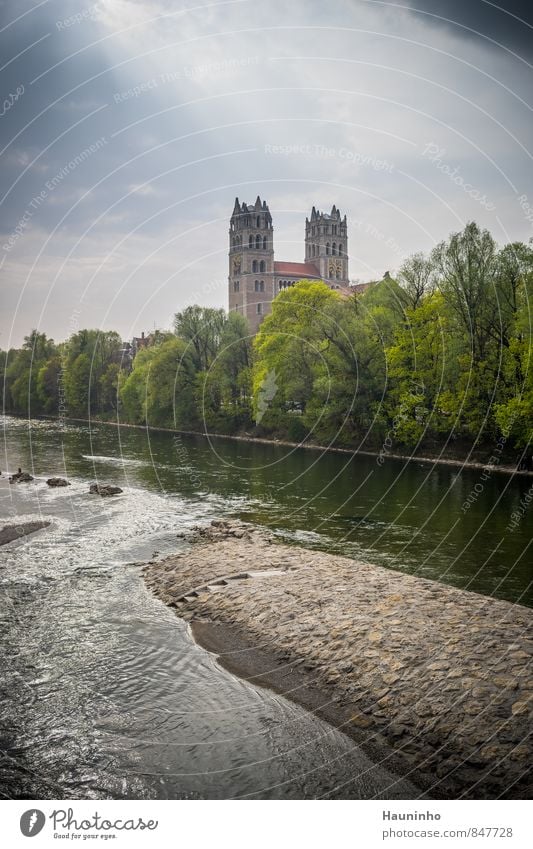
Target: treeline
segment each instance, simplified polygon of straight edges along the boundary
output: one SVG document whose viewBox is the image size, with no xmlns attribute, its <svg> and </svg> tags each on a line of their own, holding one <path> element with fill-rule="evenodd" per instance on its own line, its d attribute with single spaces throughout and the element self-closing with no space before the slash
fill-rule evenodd
<svg viewBox="0 0 533 849">
<path fill-rule="evenodd" d="M 250 425 L 252 407 L 251 388 L 252 344 L 244 317 L 233 313 L 228 315 L 222 310 L 193 306 L 176 315 L 174 321 L 174 332 L 156 331 L 145 339 L 146 343 L 133 358 L 130 346 L 123 343 L 115 331 L 81 330 L 64 342 L 57 345 L 43 333 L 34 330 L 25 340 L 22 348 L 0 351 L 0 371 L 3 387 L 3 409 L 5 413 L 28 416 L 47 414 L 76 417 L 120 418 L 125 422 L 158 426 L 198 429 L 206 425 L 230 432 Z"/>
<path fill-rule="evenodd" d="M 305 280 L 279 294 L 253 341 L 242 315 L 195 306 L 176 314 L 173 332 L 156 332 L 132 360 L 116 333 L 84 329 L 59 345 L 34 330 L 21 349 L 0 353 L 5 411 L 25 415 L 62 412 L 72 416 L 114 418 L 137 424 L 256 435 L 380 449 L 384 453 L 430 446 L 453 449 L 452 445 L 524 449 L 533 437 L 533 379 L 531 371 L 531 324 L 530 301 L 533 291 L 533 249 L 521 242 L 498 248 L 491 235 L 472 223 L 426 255 L 416 254 L 404 263 L 397 276 L 374 283 L 363 293 L 347 297 L 321 283 Z"/>
</svg>

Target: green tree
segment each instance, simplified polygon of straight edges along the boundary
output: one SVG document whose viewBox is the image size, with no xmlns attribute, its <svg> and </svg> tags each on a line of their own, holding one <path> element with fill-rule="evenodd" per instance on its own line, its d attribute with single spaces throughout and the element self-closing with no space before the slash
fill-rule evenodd
<svg viewBox="0 0 533 849">
<path fill-rule="evenodd" d="M 38 379 L 39 371 L 49 357 L 53 355 L 55 351 L 53 340 L 47 338 L 46 334 L 33 330 L 24 340 L 22 348 L 18 351 L 10 352 L 6 372 L 6 383 L 9 388 L 11 409 L 15 412 L 29 417 L 43 411 L 43 403 L 38 391 Z"/>
<path fill-rule="evenodd" d="M 82 416 L 90 415 L 96 408 L 96 389 L 95 384 L 91 379 L 91 362 L 90 355 L 85 352 L 79 354 L 69 362 L 65 372 L 65 378 L 64 383 L 67 408 L 70 413 Z"/>
<path fill-rule="evenodd" d="M 272 311 L 264 320 L 254 341 L 256 359 L 253 371 L 254 415 L 256 419 L 260 411 L 258 405 L 264 394 L 265 382 L 271 381 L 274 374 L 279 391 L 270 399 L 268 411 L 263 412 L 261 423 L 263 427 L 286 428 L 290 420 L 287 406 L 304 410 L 312 395 L 315 370 L 322 354 L 328 343 L 324 336 L 324 327 L 331 324 L 332 319 L 327 309 L 330 304 L 340 301 L 340 295 L 322 282 L 304 280 L 281 292 L 272 302 Z"/>
<path fill-rule="evenodd" d="M 444 297 L 456 313 L 469 342 L 473 363 L 476 364 L 485 358 L 489 335 L 487 328 L 488 314 L 494 303 L 494 286 L 497 250 L 494 240 L 488 230 L 480 230 L 477 224 L 470 222 L 462 232 L 452 234 L 447 242 L 443 242 L 434 249 L 432 259 L 439 275 L 439 287 Z"/>
<path fill-rule="evenodd" d="M 120 383 L 120 398 L 124 414 L 129 421 L 156 426 L 191 428 L 197 426 L 199 421 L 195 400 L 196 376 L 192 355 L 188 345 L 181 339 L 173 338 L 159 345 L 143 350 L 136 356 L 131 374 Z"/>
<path fill-rule="evenodd" d="M 194 364 L 198 371 L 206 372 L 216 356 L 219 349 L 223 330 L 227 320 L 225 311 L 221 309 L 205 308 L 194 305 L 175 315 L 174 324 L 175 334 L 189 345 L 194 359 Z"/>
<path fill-rule="evenodd" d="M 426 257 L 423 253 L 416 253 L 407 259 L 401 266 L 398 276 L 398 281 L 406 294 L 408 306 L 412 309 L 416 309 L 421 303 L 425 296 L 429 295 L 435 287 L 436 281 L 435 267 L 434 263 L 430 257 Z"/>
<path fill-rule="evenodd" d="M 37 377 L 37 392 L 43 413 L 53 413 L 58 412 L 60 401 L 60 390 L 62 378 L 62 364 L 60 355 L 58 354 L 48 359 L 39 369 Z"/>
<path fill-rule="evenodd" d="M 385 404 L 389 423 L 394 428 L 394 439 L 412 448 L 424 437 L 449 431 L 452 426 L 454 392 L 459 376 L 457 356 L 457 322 L 451 308 L 440 292 L 434 292 L 419 301 L 417 307 L 406 310 L 406 320 L 397 330 L 394 344 L 386 349 L 386 354 L 390 383 Z"/>
<path fill-rule="evenodd" d="M 68 341 L 65 371 L 65 384 L 67 405 L 70 412 L 77 414 L 102 414 L 113 410 L 114 406 L 110 404 L 111 396 L 109 384 L 110 376 L 117 370 L 108 368 L 113 365 L 121 366 L 121 354 L 122 344 L 119 334 L 114 331 L 104 331 L 85 329 L 73 335 Z"/>
<path fill-rule="evenodd" d="M 209 428 L 221 428 L 225 430 L 233 431 L 248 427 L 251 422 L 251 386 L 252 342 L 247 322 L 240 313 L 230 312 L 221 333 L 219 349 L 208 373 L 200 373 L 201 404 L 205 411 L 206 423 Z"/>
</svg>

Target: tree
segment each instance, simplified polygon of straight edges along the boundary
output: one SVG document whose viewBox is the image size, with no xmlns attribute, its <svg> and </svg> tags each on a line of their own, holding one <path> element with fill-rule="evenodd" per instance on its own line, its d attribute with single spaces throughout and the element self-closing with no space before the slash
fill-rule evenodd
<svg viewBox="0 0 533 849">
<path fill-rule="evenodd" d="M 175 315 L 174 324 L 175 334 L 189 345 L 193 353 L 195 366 L 198 371 L 207 371 L 214 359 L 219 349 L 223 329 L 227 319 L 225 311 L 221 309 L 205 308 L 194 305 Z"/>
<path fill-rule="evenodd" d="M 516 295 L 511 302 L 516 308 L 512 335 L 509 342 L 508 352 L 503 366 L 507 384 L 506 397 L 501 398 L 495 409 L 495 417 L 502 434 L 511 439 L 517 447 L 524 448 L 533 442 L 533 361 L 531 299 L 533 292 L 533 284 L 529 258 L 520 273 L 520 282 L 516 287 Z M 521 251 L 512 252 L 523 259 L 527 255 Z"/>
<path fill-rule="evenodd" d="M 24 340 L 22 348 L 18 351 L 12 351 L 9 356 L 6 371 L 6 381 L 9 388 L 11 410 L 29 417 L 43 411 L 42 397 L 38 394 L 38 379 L 39 371 L 49 357 L 55 353 L 55 346 L 53 340 L 47 338 L 46 334 L 33 330 Z"/>
<path fill-rule="evenodd" d="M 111 411 L 116 411 L 118 407 L 118 394 L 119 376 L 121 371 L 120 364 L 115 362 L 109 362 L 99 380 L 100 388 L 100 395 L 101 409 L 106 412 Z"/>
<path fill-rule="evenodd" d="M 407 310 L 405 323 L 397 329 L 394 344 L 386 349 L 386 355 L 390 382 L 386 402 L 389 424 L 393 427 L 395 440 L 412 448 L 424 437 L 449 431 L 453 425 L 450 393 L 454 394 L 459 376 L 456 333 L 457 325 L 453 312 L 440 292 L 433 292 L 418 302 L 418 307 Z"/>
<path fill-rule="evenodd" d="M 90 415 L 96 406 L 96 398 L 95 383 L 91 381 L 91 360 L 89 354 L 84 352 L 77 355 L 74 360 L 68 363 L 65 375 L 65 391 L 67 410 L 71 413 L 83 416 Z"/>
<path fill-rule="evenodd" d="M 119 334 L 114 331 L 105 331 L 86 329 L 72 335 L 67 344 L 65 371 L 66 400 L 69 411 L 80 414 L 100 414 L 112 411 L 115 407 L 111 400 L 113 393 L 110 383 L 117 370 L 109 366 L 121 366 L 121 356 L 122 344 Z"/>
<path fill-rule="evenodd" d="M 62 378 L 62 366 L 61 357 L 57 354 L 48 359 L 39 369 L 37 377 L 37 392 L 42 410 L 46 413 L 51 413 L 58 412 L 60 403 L 60 390 Z"/>
<path fill-rule="evenodd" d="M 496 245 L 488 230 L 480 230 L 476 223 L 470 222 L 461 233 L 452 234 L 447 242 L 443 242 L 433 250 L 432 259 L 439 274 L 439 287 L 443 295 L 457 315 L 469 341 L 474 364 L 480 362 L 485 356 L 488 339 L 487 326 L 487 315 L 493 303 L 494 282 L 496 267 Z"/>
<path fill-rule="evenodd" d="M 233 430 L 249 426 L 251 419 L 251 384 L 252 342 L 247 323 L 241 313 L 231 312 L 227 317 L 221 335 L 218 353 L 207 373 L 201 372 L 199 406 L 203 406 L 208 428 L 212 427 Z"/>
<path fill-rule="evenodd" d="M 120 397 L 122 408 L 127 420 L 154 426 L 177 427 L 196 427 L 199 422 L 195 400 L 196 377 L 192 354 L 186 343 L 181 339 L 173 338 L 157 346 L 145 349 L 136 356 L 131 374 L 120 383 Z"/>
<path fill-rule="evenodd" d="M 328 306 L 340 300 L 339 294 L 320 281 L 302 280 L 292 287 L 281 292 L 272 302 L 272 312 L 264 320 L 254 341 L 256 360 L 253 373 L 254 414 L 257 418 L 259 400 L 266 380 L 271 380 L 274 373 L 279 389 L 267 413 L 262 418 L 262 425 L 286 428 L 288 422 L 287 405 L 304 409 L 311 397 L 313 384 L 314 369 L 323 349 L 328 345 L 324 335 L 324 326 L 330 324 L 332 319 L 327 310 Z"/>
<path fill-rule="evenodd" d="M 401 266 L 398 276 L 398 281 L 404 290 L 407 297 L 408 306 L 412 309 L 416 309 L 420 304 L 426 295 L 430 294 L 435 285 L 435 269 L 434 264 L 430 258 L 426 258 L 423 253 L 416 253 L 407 259 Z"/>
<path fill-rule="evenodd" d="M 404 313 L 402 294 L 397 283 L 391 277 L 375 284 L 360 296 L 345 299 L 330 305 L 328 311 L 331 320 L 323 325 L 322 332 L 327 343 L 316 366 L 313 384 L 313 394 L 305 410 L 304 421 L 308 429 L 322 441 L 335 441 L 347 445 L 367 442 L 372 445 L 378 444 L 387 424 L 383 401 L 387 381 L 385 349 L 393 341 L 397 326 L 401 326 Z"/>
</svg>

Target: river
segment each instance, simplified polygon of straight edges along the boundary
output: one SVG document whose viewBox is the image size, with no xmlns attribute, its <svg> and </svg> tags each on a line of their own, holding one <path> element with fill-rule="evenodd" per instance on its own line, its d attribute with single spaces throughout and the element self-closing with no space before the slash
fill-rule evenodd
<svg viewBox="0 0 533 849">
<path fill-rule="evenodd" d="M 290 701 L 232 676 L 192 640 L 187 626 L 145 590 L 139 563 L 181 549 L 187 544 L 176 536 L 195 525 L 223 515 L 272 527 L 283 539 L 347 555 L 531 605 L 531 520 L 527 513 L 514 531 L 506 528 L 533 480 L 492 474 L 466 514 L 460 507 L 479 481 L 480 472 L 389 460 L 380 468 L 374 459 L 201 437 L 183 436 L 95 424 L 90 426 L 4 419 L 0 483 L 1 524 L 46 518 L 49 528 L 0 548 L 2 671 L 0 793 L 9 798 L 410 798 L 417 792 L 408 780 L 396 777 L 386 763 L 373 763 L 350 739 Z M 94 480 L 122 485 L 125 494 L 105 500 L 88 494 L 88 484 Z M 6 474 L 19 466 L 35 475 L 33 483 L 9 485 Z M 67 476 L 70 488 L 49 489 L 47 476 Z"/>
</svg>

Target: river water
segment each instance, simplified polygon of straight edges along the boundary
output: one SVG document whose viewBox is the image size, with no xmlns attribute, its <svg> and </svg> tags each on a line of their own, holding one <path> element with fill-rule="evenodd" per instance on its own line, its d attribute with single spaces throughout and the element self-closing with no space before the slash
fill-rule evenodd
<svg viewBox="0 0 533 849">
<path fill-rule="evenodd" d="M 196 437 L 176 436 L 97 424 L 84 426 L 4 419 L 0 485 L 0 524 L 43 518 L 51 521 L 49 528 L 0 548 L 2 659 L 0 792 L 7 798 L 411 798 L 416 792 L 410 782 L 391 773 L 388 762 L 372 763 L 350 739 L 288 700 L 239 680 L 218 666 L 215 658 L 194 644 L 187 626 L 145 590 L 138 563 L 185 547 L 176 534 L 218 516 L 237 517 L 273 528 L 284 539 L 430 577 L 487 594 L 531 604 L 531 516 L 526 514 L 515 530 L 506 529 L 533 481 L 493 474 L 465 515 L 460 507 L 481 478 L 479 472 L 388 461 L 381 469 L 374 459 Z M 107 500 L 88 495 L 88 484 L 94 480 L 122 485 L 125 494 Z M 19 466 L 35 475 L 33 483 L 9 485 L 6 474 Z M 44 480 L 51 475 L 64 475 L 72 482 L 69 488 L 50 489 Z"/>
</svg>

